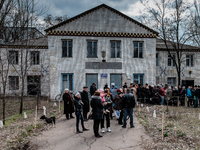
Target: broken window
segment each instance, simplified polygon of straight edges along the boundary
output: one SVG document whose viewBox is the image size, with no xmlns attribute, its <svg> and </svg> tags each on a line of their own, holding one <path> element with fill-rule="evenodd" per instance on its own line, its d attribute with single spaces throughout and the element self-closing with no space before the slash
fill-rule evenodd
<svg viewBox="0 0 200 150">
<path fill-rule="evenodd" d="M 9 76 L 9 90 L 19 90 L 19 77 L 17 76 Z"/>
<path fill-rule="evenodd" d="M 9 60 L 10 58 L 9 63 L 12 64 L 18 64 L 18 51 L 9 51 Z"/>
<path fill-rule="evenodd" d="M 39 55 L 39 51 L 35 51 L 31 52 L 31 64 L 34 65 L 38 65 L 39 63 L 39 59 L 40 59 Z"/>
</svg>

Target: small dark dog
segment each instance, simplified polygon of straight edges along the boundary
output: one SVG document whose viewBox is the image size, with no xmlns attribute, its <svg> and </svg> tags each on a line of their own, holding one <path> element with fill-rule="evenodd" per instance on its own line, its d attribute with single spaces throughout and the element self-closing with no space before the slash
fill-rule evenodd
<svg viewBox="0 0 200 150">
<path fill-rule="evenodd" d="M 49 118 L 48 118 L 44 115 L 40 117 L 40 119 L 45 120 L 48 126 L 48 130 L 49 128 L 49 124 L 53 124 L 53 128 L 55 124 L 55 117 L 54 116 Z"/>
</svg>

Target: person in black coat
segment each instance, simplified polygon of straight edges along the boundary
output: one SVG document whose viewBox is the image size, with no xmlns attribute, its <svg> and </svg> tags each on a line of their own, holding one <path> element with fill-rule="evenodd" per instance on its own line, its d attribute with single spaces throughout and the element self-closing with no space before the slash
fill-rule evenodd
<svg viewBox="0 0 200 150">
<path fill-rule="evenodd" d="M 103 117 L 103 106 L 106 105 L 106 101 L 103 105 L 100 95 L 100 92 L 98 91 L 97 90 L 94 94 L 94 96 L 92 96 L 91 104 L 92 110 L 92 115 L 94 122 L 93 127 L 94 133 L 96 138 L 100 138 L 102 137 L 99 133 L 99 125 L 101 121 L 101 120 Z"/>
<path fill-rule="evenodd" d="M 70 93 L 69 92 L 69 88 L 68 90 L 66 87 L 65 92 L 63 95 L 64 107 L 64 114 L 66 115 L 66 119 L 69 119 L 69 115 L 70 113 L 70 118 L 74 118 L 72 115 L 72 114 L 74 111 L 74 106 L 73 99 Z"/>
<path fill-rule="evenodd" d="M 96 85 L 97 84 L 93 83 L 92 84 L 90 87 L 90 92 L 91 96 L 94 95 L 94 94 L 97 89 L 96 90 Z"/>
<path fill-rule="evenodd" d="M 88 91 L 87 93 L 88 87 L 86 86 L 83 87 L 83 92 L 81 94 L 81 98 L 84 104 L 83 109 L 83 116 L 85 121 L 87 121 L 87 112 L 88 114 L 90 107 L 89 106 L 89 102 Z"/>
<path fill-rule="evenodd" d="M 84 125 L 84 121 L 82 113 L 83 110 L 82 109 L 84 104 L 83 103 L 80 97 L 80 93 L 77 92 L 74 97 L 75 112 L 76 118 L 76 129 L 77 133 L 81 133 L 83 132 L 79 130 L 79 121 L 81 118 L 81 123 L 83 130 L 83 131 L 87 131 L 89 130 L 85 128 Z"/>
</svg>

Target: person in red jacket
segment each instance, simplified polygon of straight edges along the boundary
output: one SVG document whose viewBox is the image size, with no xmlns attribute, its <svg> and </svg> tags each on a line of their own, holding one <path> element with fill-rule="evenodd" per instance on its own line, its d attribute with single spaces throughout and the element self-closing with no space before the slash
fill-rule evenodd
<svg viewBox="0 0 200 150">
<path fill-rule="evenodd" d="M 165 92 L 164 86 L 162 86 L 159 92 L 160 93 L 161 101 L 161 105 L 163 105 L 164 101 L 164 97 L 166 94 L 166 90 Z"/>
</svg>

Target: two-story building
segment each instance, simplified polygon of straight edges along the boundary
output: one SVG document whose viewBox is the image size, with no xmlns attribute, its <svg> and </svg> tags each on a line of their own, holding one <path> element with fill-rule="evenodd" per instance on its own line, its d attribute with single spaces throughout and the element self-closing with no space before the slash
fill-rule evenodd
<svg viewBox="0 0 200 150">
<path fill-rule="evenodd" d="M 39 76 L 45 80 L 40 82 L 41 88 L 41 94 L 47 96 L 49 95 L 52 100 L 58 94 L 66 88 L 68 88 L 72 91 L 80 91 L 85 84 L 89 87 L 92 83 L 96 83 L 97 88 L 103 88 L 106 83 L 110 86 L 112 82 L 120 88 L 125 82 L 129 83 L 134 82 L 143 85 L 146 83 L 152 84 L 165 83 L 172 85 L 177 85 L 177 74 L 172 60 L 168 57 L 168 53 L 163 42 L 157 38 L 158 34 L 157 32 L 129 17 L 115 9 L 103 4 L 102 4 L 45 30 L 48 35 L 42 39 L 46 42 L 37 43 L 39 42 L 34 43 L 35 48 L 29 51 L 39 51 L 39 57 L 37 56 L 39 60 L 39 64 L 32 66 L 27 75 L 26 91 L 28 91 L 29 80 L 29 76 Z M 200 72 L 199 63 L 200 49 L 196 47 L 185 45 L 184 51 L 185 61 L 183 66 L 181 79 L 183 80 L 183 84 L 200 84 L 199 78 Z M 18 51 L 20 50 L 13 46 L 18 44 L 13 44 L 12 50 Z M 20 90 L 20 83 L 15 81 L 16 85 L 18 83 L 19 88 L 14 90 Z M 1 48 L 5 50 L 5 46 L 9 46 L 8 44 L 6 45 L 2 45 Z M 10 89 L 7 89 L 8 93 L 12 93 Z M 10 85 L 12 80 L 8 80 Z"/>
</svg>

